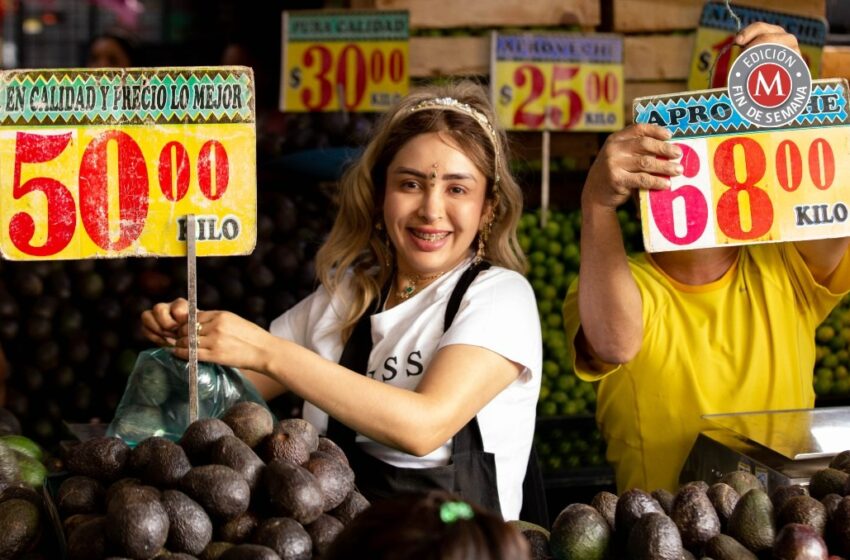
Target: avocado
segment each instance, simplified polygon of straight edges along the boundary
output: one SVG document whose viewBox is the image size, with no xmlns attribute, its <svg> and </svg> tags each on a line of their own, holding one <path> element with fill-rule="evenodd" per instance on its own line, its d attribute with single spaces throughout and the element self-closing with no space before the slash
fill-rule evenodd
<svg viewBox="0 0 850 560">
<path fill-rule="evenodd" d="M 67 538 L 67 549 L 69 560 L 89 560 L 103 558 L 107 549 L 106 538 L 106 516 L 97 516 L 78 525 L 73 530 L 69 531 Z"/>
<path fill-rule="evenodd" d="M 28 501 L 40 509 L 43 505 L 43 501 L 40 492 L 38 492 L 32 487 L 20 481 L 9 484 L 0 483 L 0 503 L 4 502 L 11 499 L 22 499 Z"/>
<path fill-rule="evenodd" d="M 679 488 L 681 489 L 686 488 L 695 487 L 700 490 L 707 493 L 709 488 L 709 484 L 702 480 L 691 481 L 686 483 Z"/>
<path fill-rule="evenodd" d="M 825 507 L 826 512 L 828 520 L 832 518 L 836 508 L 838 504 L 843 498 L 841 495 L 832 493 L 823 497 L 820 501 Z"/>
<path fill-rule="evenodd" d="M 125 502 L 134 501 L 152 501 L 160 499 L 161 492 L 157 488 L 148 485 L 144 485 L 137 479 L 126 478 L 118 481 L 109 486 L 106 492 L 105 503 L 107 512 L 112 502 L 118 500 Z"/>
<path fill-rule="evenodd" d="M 116 417 L 110 427 L 112 433 L 133 445 L 151 436 L 162 435 L 165 431 L 163 418 L 160 408 L 139 404 L 130 404 L 120 408 L 120 416 Z"/>
<path fill-rule="evenodd" d="M 234 435 L 233 430 L 229 426 L 219 419 L 215 418 L 203 418 L 191 423 L 186 429 L 178 443 L 184 450 L 192 465 L 200 465 L 208 463 L 210 446 L 221 437 L 225 435 Z"/>
<path fill-rule="evenodd" d="M 610 492 L 604 491 L 599 491 L 592 499 L 590 505 L 596 509 L 607 521 L 612 531 L 615 531 L 615 516 L 618 499 L 616 495 Z"/>
<path fill-rule="evenodd" d="M 235 404 L 228 409 L 220 419 L 231 428 L 236 436 L 252 448 L 256 446 L 267 436 L 273 432 L 274 426 L 274 419 L 268 409 L 263 405 L 250 401 L 244 401 Z"/>
<path fill-rule="evenodd" d="M 122 475 L 125 465 L 130 453 L 130 447 L 118 437 L 96 437 L 82 442 L 70 449 L 67 461 L 67 467 L 72 473 L 91 477 L 101 481 L 110 481 L 118 479 Z"/>
<path fill-rule="evenodd" d="M 103 514 L 100 513 L 96 514 L 75 514 L 65 518 L 62 522 L 62 528 L 65 535 L 69 535 L 79 526 L 87 521 L 100 517 L 103 517 Z"/>
<path fill-rule="evenodd" d="M 338 519 L 345 525 L 349 524 L 355 517 L 370 506 L 370 502 L 357 490 L 353 490 L 340 505 L 329 512 L 330 514 Z"/>
<path fill-rule="evenodd" d="M 828 465 L 829 468 L 833 468 L 839 470 L 850 473 L 850 450 L 846 450 L 841 452 L 832 459 Z"/>
<path fill-rule="evenodd" d="M 777 535 L 773 548 L 773 560 L 829 560 L 829 554 L 827 547 L 820 534 L 814 528 L 809 525 L 793 523 L 789 523 L 782 528 Z"/>
<path fill-rule="evenodd" d="M 846 494 L 845 490 L 845 485 L 850 477 L 846 472 L 831 468 L 825 468 L 817 471 L 811 476 L 808 489 L 811 496 L 819 500 L 824 496 L 830 493 Z"/>
<path fill-rule="evenodd" d="M 19 479 L 24 483 L 35 488 L 41 488 L 47 475 L 47 469 L 40 461 L 26 455 L 13 451 L 18 464 L 19 472 Z"/>
<path fill-rule="evenodd" d="M 536 524 L 520 520 L 510 520 L 505 523 L 513 527 L 523 535 L 528 543 L 531 553 L 530 560 L 553 560 L 549 544 L 550 531 Z M 314 549 L 316 546 L 316 541 L 314 538 Z M 310 526 L 307 526 L 308 532 L 310 532 Z"/>
<path fill-rule="evenodd" d="M 149 494 L 141 494 L 134 496 L 130 493 L 119 493 L 111 499 L 107 507 L 106 538 L 120 555 L 143 559 L 150 558 L 165 545 L 169 532 L 169 519 L 166 511 L 159 499 L 155 499 Z"/>
<path fill-rule="evenodd" d="M 15 455 L 11 448 L 10 448 L 0 441 L 0 483 L 12 483 L 18 481 L 20 473 L 17 460 Z"/>
<path fill-rule="evenodd" d="M 797 484 L 793 485 L 787 485 L 779 486 L 770 493 L 770 497 L 774 507 L 774 511 L 780 512 L 786 501 L 791 498 L 797 496 L 809 496 L 808 490 L 804 486 Z"/>
<path fill-rule="evenodd" d="M 311 472 L 302 467 L 277 458 L 267 465 L 265 473 L 265 483 L 266 493 L 269 497 L 272 508 L 278 515 L 291 517 L 302 524 L 309 524 L 319 517 L 323 511 L 325 497 L 319 482 Z"/>
<path fill-rule="evenodd" d="M 628 546 L 629 558 L 635 560 L 682 560 L 684 551 L 681 537 L 675 523 L 663 513 L 655 512 L 648 512 L 637 520 L 628 536 Z"/>
<path fill-rule="evenodd" d="M 136 383 L 136 397 L 135 402 L 154 407 L 158 407 L 167 400 L 171 392 L 170 376 L 164 365 L 154 359 L 149 359 L 137 365 L 134 371 L 134 379 Z"/>
<path fill-rule="evenodd" d="M 256 488 L 261 478 L 265 464 L 250 447 L 235 435 L 225 435 L 212 444 L 210 451 L 210 463 L 226 465 L 242 475 L 252 490 Z"/>
<path fill-rule="evenodd" d="M 309 422 L 301 418 L 288 418 L 278 422 L 276 429 L 289 436 L 294 437 L 299 437 L 306 443 L 310 453 L 318 450 L 319 440 L 319 434 L 315 427 Z"/>
<path fill-rule="evenodd" d="M 658 489 L 651 492 L 651 495 L 661 506 L 665 514 L 669 516 L 672 511 L 673 503 L 675 499 L 675 495 L 665 489 Z"/>
<path fill-rule="evenodd" d="M 184 449 L 169 439 L 157 436 L 152 436 L 143 440 L 131 451 L 127 466 L 129 471 L 140 478 L 143 483 L 152 485 L 161 488 L 175 488 L 184 475 L 192 468 Z"/>
<path fill-rule="evenodd" d="M 802 495 L 789 498 L 778 511 L 776 526 L 781 527 L 790 523 L 810 525 L 820 536 L 824 535 L 827 523 L 827 515 L 826 508 L 821 502 L 810 496 L 806 495 Z"/>
<path fill-rule="evenodd" d="M 844 497 L 835 507 L 834 511 L 829 521 L 830 532 L 837 546 L 836 552 L 846 557 L 850 556 L 850 497 Z"/>
<path fill-rule="evenodd" d="M 64 480 L 60 485 L 56 493 L 56 504 L 63 518 L 76 514 L 91 514 L 103 511 L 104 505 L 105 490 L 101 483 L 90 477 L 75 475 Z"/>
<path fill-rule="evenodd" d="M 196 501 L 213 517 L 224 520 L 232 518 L 239 515 L 247 510 L 250 500 L 250 487 L 242 476 L 231 468 L 223 465 L 203 465 L 192 468 L 181 480 L 180 489 Z"/>
<path fill-rule="evenodd" d="M 196 556 L 202 552 L 211 541 L 213 532 L 212 522 L 203 508 L 195 501 L 182 492 L 175 490 L 167 490 L 162 493 L 160 500 L 169 520 L 169 527 L 167 539 L 167 548 L 172 551 L 189 553 Z"/>
<path fill-rule="evenodd" d="M 707 495 L 713 506 L 721 522 L 721 526 L 725 529 L 728 523 L 728 520 L 734 510 L 740 497 L 737 491 L 726 483 L 719 482 L 710 486 Z"/>
<path fill-rule="evenodd" d="M 756 488 L 764 490 L 764 487 L 760 480 L 754 475 L 747 471 L 742 471 L 732 471 L 727 473 L 721 477 L 720 481 L 729 485 L 737 492 L 739 496 L 743 496 L 748 490 Z"/>
<path fill-rule="evenodd" d="M 41 531 L 40 509 L 27 500 L 11 499 L 0 504 L 0 541 L 0 558 L 7 558 L 12 559 L 31 549 L 39 541 Z"/>
<path fill-rule="evenodd" d="M 224 551 L 218 558 L 218 560 L 282 560 L 275 551 L 268 547 L 256 544 L 239 544 L 231 547 Z"/>
<path fill-rule="evenodd" d="M 0 435 L 17 435 L 22 433 L 21 425 L 17 417 L 12 412 L 5 408 L 0 407 Z"/>
<path fill-rule="evenodd" d="M 158 555 L 154 558 L 157 560 L 197 560 L 197 557 L 190 554 L 184 553 L 175 553 L 167 552 L 161 555 Z"/>
<path fill-rule="evenodd" d="M 631 489 L 622 493 L 618 500 L 615 515 L 615 525 L 617 529 L 616 535 L 621 544 L 625 544 L 629 534 L 634 525 L 644 514 L 652 512 L 659 513 L 664 513 L 663 509 L 660 505 L 651 495 L 640 489 Z"/>
<path fill-rule="evenodd" d="M 686 486 L 680 489 L 675 498 L 672 509 L 671 518 L 679 530 L 683 546 L 691 551 L 699 551 L 705 544 L 710 539 L 721 532 L 721 522 L 711 502 L 702 486 L 696 485 Z"/>
<path fill-rule="evenodd" d="M 308 443 L 300 437 L 285 433 L 276 427 L 274 432 L 265 438 L 261 443 L 259 447 L 265 461 L 270 462 L 276 459 L 282 459 L 298 465 L 305 463 L 310 457 L 310 451 Z"/>
<path fill-rule="evenodd" d="M 715 560 L 758 560 L 758 557 L 733 538 L 724 534 L 718 534 L 707 542 L 705 549 L 705 554 Z"/>
<path fill-rule="evenodd" d="M 40 462 L 44 459 L 44 453 L 39 445 L 27 437 L 20 435 L 8 435 L 0 437 L 0 442 L 4 443 L 6 446 L 19 453 Z"/>
<path fill-rule="evenodd" d="M 604 517 L 595 509 L 586 504 L 574 503 L 565 507 L 559 514 L 552 525 L 549 544 L 554 557 L 560 560 L 574 558 L 581 558 L 587 560 L 601 560 L 607 558 L 611 545 L 611 529 Z"/>
<path fill-rule="evenodd" d="M 312 542 L 312 549 L 314 553 L 320 556 L 326 553 L 330 546 L 337 536 L 344 528 L 344 526 L 341 521 L 327 514 L 323 514 L 313 522 L 304 527 L 308 534 Z M 548 530 L 547 535 L 546 547 L 548 551 Z"/>
<path fill-rule="evenodd" d="M 345 465 L 350 466 L 347 458 L 344 452 L 337 444 L 327 437 L 322 436 L 318 438 L 318 443 L 316 451 L 327 453 Z"/>
<path fill-rule="evenodd" d="M 775 536 L 774 517 L 773 505 L 765 491 L 757 488 L 750 490 L 740 498 L 728 522 L 728 534 L 734 538 L 755 554 L 759 554 L 771 548 Z"/>
<path fill-rule="evenodd" d="M 353 470 L 347 465 L 343 464 L 327 453 L 316 451 L 311 454 L 309 460 L 302 466 L 315 476 L 319 483 L 324 497 L 323 511 L 328 511 L 340 505 L 353 489 L 355 476 Z"/>
<path fill-rule="evenodd" d="M 282 560 L 310 560 L 312 556 L 312 541 L 310 536 L 303 526 L 293 519 L 286 517 L 274 517 L 260 523 L 255 532 L 253 540 L 257 544 L 265 546 L 275 551 Z"/>
<path fill-rule="evenodd" d="M 217 542 L 215 541 L 210 543 L 200 555 L 199 560 L 219 560 L 222 554 L 228 549 L 234 546 L 232 543 L 224 542 Z"/>
<path fill-rule="evenodd" d="M 215 531 L 216 539 L 222 541 L 234 544 L 239 544 L 249 541 L 255 530 L 259 524 L 260 520 L 256 513 L 249 510 L 240 515 L 228 520 L 224 523 L 217 526 Z"/>
</svg>

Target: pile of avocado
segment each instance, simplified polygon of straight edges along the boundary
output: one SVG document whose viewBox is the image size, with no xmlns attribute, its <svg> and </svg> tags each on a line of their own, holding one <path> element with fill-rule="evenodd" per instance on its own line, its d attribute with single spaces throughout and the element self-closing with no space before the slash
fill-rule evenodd
<svg viewBox="0 0 850 560">
<path fill-rule="evenodd" d="M 684 484 L 675 495 L 665 490 L 649 492 L 638 489 L 629 490 L 617 496 L 609 492 L 599 492 L 589 504 L 571 503 L 560 512 L 549 531 L 539 526 L 521 522 L 516 523 L 532 546 L 534 560 L 691 560 L 842 560 L 850 557 L 850 451 L 845 451 L 833 458 L 828 467 L 815 473 L 807 486 L 799 485 L 777 487 L 769 495 L 759 479 L 748 472 L 739 471 L 728 473 L 712 486 L 701 481 Z"/>
<path fill-rule="evenodd" d="M 157 436 L 146 438 L 131 449 L 121 438 L 105 437 L 84 441 L 67 450 L 66 465 L 71 475 L 63 481 L 53 497 L 62 522 L 69 560 L 96 560 L 105 558 L 230 560 L 239 559 L 272 560 L 309 560 L 322 554 L 346 524 L 370 504 L 354 487 L 354 475 L 342 450 L 329 439 L 320 436 L 309 422 L 295 418 L 277 422 L 263 405 L 245 401 L 232 406 L 221 418 L 204 418 L 190 424 L 178 442 Z"/>
</svg>

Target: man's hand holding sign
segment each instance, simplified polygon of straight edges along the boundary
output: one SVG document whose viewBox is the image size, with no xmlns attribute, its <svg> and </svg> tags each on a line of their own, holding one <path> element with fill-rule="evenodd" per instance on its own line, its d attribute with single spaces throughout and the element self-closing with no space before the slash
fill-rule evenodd
<svg viewBox="0 0 850 560">
<path fill-rule="evenodd" d="M 589 173 L 582 196 L 581 266 L 578 284 L 570 288 L 564 308 L 565 327 L 579 378 L 599 382 L 597 416 L 608 444 L 608 458 L 616 468 L 619 489 L 675 487 L 681 465 L 698 432 L 702 414 L 811 407 L 813 403 L 814 329 L 850 286 L 850 218 L 850 177 L 841 162 L 850 158 L 846 81 L 811 82 L 794 37 L 777 26 L 759 22 L 745 27 L 734 39 L 744 50 L 731 69 L 728 90 L 711 90 L 635 100 L 635 124 L 609 137 Z M 639 193 L 647 254 L 626 256 L 615 209 Z"/>
</svg>

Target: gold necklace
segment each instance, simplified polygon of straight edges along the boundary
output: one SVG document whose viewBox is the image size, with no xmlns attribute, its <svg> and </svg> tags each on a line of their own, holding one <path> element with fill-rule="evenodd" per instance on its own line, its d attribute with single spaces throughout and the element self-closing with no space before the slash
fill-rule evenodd
<svg viewBox="0 0 850 560">
<path fill-rule="evenodd" d="M 406 286 L 395 293 L 400 300 L 405 300 L 411 297 L 417 289 L 417 285 L 421 282 L 427 282 L 438 278 L 445 274 L 445 270 L 444 271 L 424 276 L 417 274 L 405 274 L 399 273 L 399 276 L 406 280 Z"/>
</svg>

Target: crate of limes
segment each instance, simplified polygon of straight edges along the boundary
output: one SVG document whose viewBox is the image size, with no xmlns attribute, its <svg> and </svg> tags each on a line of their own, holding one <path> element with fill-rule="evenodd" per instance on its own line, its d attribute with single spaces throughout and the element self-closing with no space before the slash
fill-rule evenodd
<svg viewBox="0 0 850 560">
<path fill-rule="evenodd" d="M 814 376 L 814 388 L 817 396 L 823 400 L 833 397 L 843 397 L 850 396 L 850 295 L 847 295 L 816 330 L 816 362 Z"/>
</svg>

